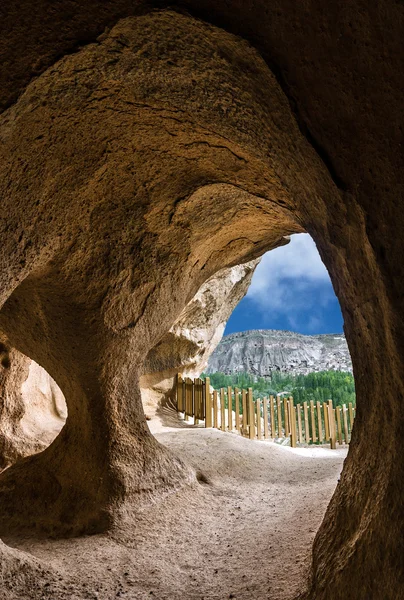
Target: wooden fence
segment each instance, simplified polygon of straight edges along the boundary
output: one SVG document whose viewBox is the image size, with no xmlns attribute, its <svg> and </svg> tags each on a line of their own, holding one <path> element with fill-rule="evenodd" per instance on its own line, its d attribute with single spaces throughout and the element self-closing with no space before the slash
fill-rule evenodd
<svg viewBox="0 0 404 600">
<path fill-rule="evenodd" d="M 329 443 L 333 449 L 338 445 L 349 444 L 355 416 L 355 409 L 351 403 L 334 408 L 332 400 L 322 403 L 313 401 L 295 404 L 293 398 L 280 395 L 254 399 L 252 388 L 242 389 L 229 387 L 211 391 L 209 377 L 204 381 L 198 378 L 194 380 L 177 375 L 177 411 L 183 414 L 185 420 L 194 419 L 194 425 L 204 421 L 206 427 L 213 427 L 225 431 L 234 431 L 251 439 L 290 438 L 291 447 L 296 447 L 297 443 L 304 444 L 316 444 Z"/>
</svg>

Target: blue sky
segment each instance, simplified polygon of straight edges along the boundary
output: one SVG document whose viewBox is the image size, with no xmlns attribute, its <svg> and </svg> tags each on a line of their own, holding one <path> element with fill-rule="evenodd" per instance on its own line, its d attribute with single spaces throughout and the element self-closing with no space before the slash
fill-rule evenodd
<svg viewBox="0 0 404 600">
<path fill-rule="evenodd" d="M 225 334 L 252 329 L 284 329 L 306 334 L 327 333 L 339 333 L 343 331 L 343 321 L 338 301 L 333 290 L 327 270 L 322 262 L 312 238 L 307 234 L 291 235 L 291 242 L 264 255 L 254 274 L 248 293 L 234 310 L 226 326 Z"/>
</svg>

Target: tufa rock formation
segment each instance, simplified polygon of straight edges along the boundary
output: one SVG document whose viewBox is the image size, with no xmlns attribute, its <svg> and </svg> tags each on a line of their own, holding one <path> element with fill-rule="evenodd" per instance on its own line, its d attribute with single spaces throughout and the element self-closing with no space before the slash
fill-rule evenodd
<svg viewBox="0 0 404 600">
<path fill-rule="evenodd" d="M 170 377 L 174 376 L 179 370 L 190 377 L 196 377 L 204 370 L 207 365 L 209 357 L 221 340 L 227 320 L 237 304 L 245 295 L 251 282 L 252 276 L 259 261 L 255 260 L 245 264 L 221 270 L 204 283 L 189 303 L 166 335 L 149 353 L 144 364 L 144 369 L 150 371 L 151 375 L 142 377 L 142 381 L 153 383 L 153 378 L 160 380 L 166 375 Z"/>
<path fill-rule="evenodd" d="M 340 302 L 356 381 L 357 413 L 351 446 L 340 480 L 315 541 L 307 599 L 327 600 L 367 598 L 392 600 L 404 595 L 403 534 L 404 466 L 402 458 L 404 375 L 404 278 L 402 257 L 403 53 L 404 5 L 394 0 L 340 3 L 279 0 L 247 4 L 238 0 L 180 0 L 181 13 L 161 10 L 166 3 L 141 0 L 33 2 L 22 0 L 1 6 L 0 139 L 0 193 L 2 198 L 0 268 L 0 326 L 12 346 L 40 364 L 62 388 L 70 415 L 59 437 L 44 451 L 8 467 L 0 476 L 0 534 L 38 531 L 65 534 L 99 531 L 133 518 L 138 508 L 196 480 L 195 473 L 149 435 L 142 406 L 139 382 L 145 359 L 169 331 L 201 286 L 219 271 L 255 259 L 292 232 L 310 232 L 327 267 Z M 11 554 L 0 547 L 2 565 L 9 564 Z M 381 396 L 385 411 L 378 411 Z"/>
<path fill-rule="evenodd" d="M 177 320 L 160 342 L 149 352 L 143 367 L 145 372 L 140 379 L 143 404 L 147 415 L 151 416 L 158 406 L 170 399 L 174 400 L 175 395 L 174 378 L 177 373 L 181 373 L 185 376 L 196 377 L 205 370 L 210 356 L 222 337 L 226 323 L 232 311 L 246 293 L 259 259 L 221 270 L 205 282 L 194 297 L 185 308 Z M 282 243 L 287 243 L 286 238 Z"/>
<path fill-rule="evenodd" d="M 328 370 L 336 370 L 352 372 L 352 365 L 347 344 L 343 334 L 304 335 L 288 331 L 266 330 L 256 330 L 231 334 L 224 337 L 210 357 L 206 373 L 222 372 L 226 374 L 231 374 L 239 372 L 247 372 L 260 377 L 270 377 L 272 372 L 276 371 L 295 375 Z"/>
<path fill-rule="evenodd" d="M 280 242 L 286 234 L 303 230 L 286 205 L 295 202 L 293 192 L 281 184 L 291 165 L 303 174 L 296 194 L 308 194 L 303 181 L 311 149 L 300 136 L 281 91 L 259 55 L 245 43 L 230 35 L 222 38 L 212 26 L 167 12 L 126 19 L 118 23 L 103 40 L 65 58 L 32 82 L 20 99 L 3 114 L 1 122 L 3 183 L 12 202 L 3 248 L 9 266 L 2 290 L 13 288 L 0 313 L 0 325 L 14 346 L 43 366 L 59 384 L 65 396 L 69 414 L 65 428 L 48 449 L 6 470 L 0 480 L 0 531 L 24 531 L 31 527 L 49 532 L 71 534 L 102 529 L 127 516 L 143 498 L 163 494 L 196 479 L 194 474 L 149 434 L 142 409 L 139 382 L 143 361 L 204 282 L 218 270 L 254 259 Z M 332 184 L 318 161 L 315 196 L 319 199 Z M 262 142 L 263 133 L 282 150 L 269 161 Z M 234 61 L 242 66 L 249 56 L 254 72 L 234 68 Z M 239 99 L 224 120 L 223 107 L 235 100 Z M 227 80 L 228 90 L 217 104 L 216 96 Z M 180 39 L 197 44 L 192 54 Z M 210 223 L 209 237 L 200 228 L 205 221 Z M 282 153 L 288 156 L 285 169 L 278 161 Z M 261 90 L 272 88 L 273 93 L 266 100 Z M 268 126 L 268 111 L 273 114 L 274 128 Z M 43 512 L 44 496 L 51 510 Z M 167 63 L 172 71 L 168 79 L 165 72 Z"/>
</svg>

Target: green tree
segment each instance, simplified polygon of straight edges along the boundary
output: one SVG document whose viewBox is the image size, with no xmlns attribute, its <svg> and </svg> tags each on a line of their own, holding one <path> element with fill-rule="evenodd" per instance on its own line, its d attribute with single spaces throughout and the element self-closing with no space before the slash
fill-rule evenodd
<svg viewBox="0 0 404 600">
<path fill-rule="evenodd" d="M 209 374 L 211 385 L 216 389 L 231 387 L 237 387 L 242 390 L 252 387 L 255 398 L 273 395 L 282 392 L 286 392 L 294 397 L 296 403 L 302 403 L 309 400 L 324 402 L 332 399 L 334 407 L 352 402 L 354 406 L 356 402 L 354 378 L 350 373 L 338 371 L 327 371 L 295 376 L 275 371 L 269 378 L 258 377 L 246 372 L 227 375 L 221 372 Z M 200 376 L 205 379 L 206 374 Z"/>
</svg>

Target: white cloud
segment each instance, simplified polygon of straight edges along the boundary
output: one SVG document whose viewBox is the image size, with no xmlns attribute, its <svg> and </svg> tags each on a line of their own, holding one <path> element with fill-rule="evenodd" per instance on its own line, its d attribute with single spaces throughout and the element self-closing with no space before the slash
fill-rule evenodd
<svg viewBox="0 0 404 600">
<path fill-rule="evenodd" d="M 278 248 L 265 254 L 257 268 L 247 294 L 248 298 L 254 302 L 259 310 L 272 318 L 277 315 L 286 317 L 291 328 L 299 329 L 301 317 L 300 312 L 305 311 L 305 322 L 307 329 L 314 331 L 321 325 L 317 309 L 324 308 L 335 298 L 328 273 L 320 257 L 314 242 L 308 234 L 299 234 L 291 236 L 291 242 L 286 246 Z M 307 311 L 312 312 L 311 316 L 307 318 Z"/>
</svg>

